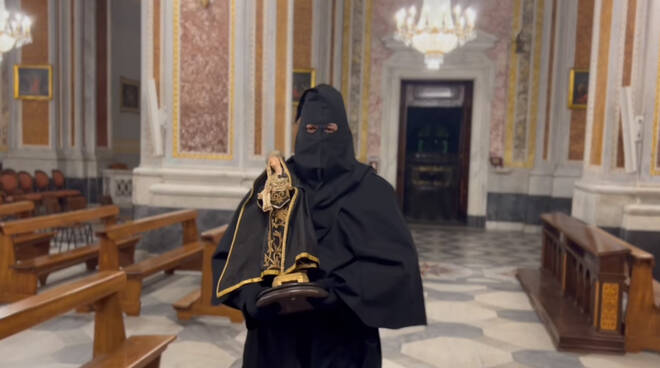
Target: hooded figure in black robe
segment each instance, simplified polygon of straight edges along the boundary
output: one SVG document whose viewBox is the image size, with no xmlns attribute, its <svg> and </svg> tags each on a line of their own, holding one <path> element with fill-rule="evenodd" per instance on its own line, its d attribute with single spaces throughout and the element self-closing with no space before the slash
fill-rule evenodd
<svg viewBox="0 0 660 368">
<path fill-rule="evenodd" d="M 314 301 L 315 310 L 282 316 L 272 308 L 256 308 L 257 294 L 271 286 L 262 282 L 246 283 L 225 294 L 215 293 L 214 303 L 221 302 L 242 310 L 248 331 L 244 349 L 243 367 L 327 368 L 380 367 L 382 360 L 378 328 L 398 328 L 426 323 L 423 294 L 417 254 L 411 235 L 399 208 L 392 187 L 369 167 L 358 162 L 355 157 L 352 139 L 341 94 L 331 86 L 320 85 L 306 91 L 301 98 L 296 119 L 300 124 L 295 143 L 295 155 L 286 162 L 304 199 L 297 208 L 301 218 L 311 214 L 311 230 L 315 238 L 314 251 L 319 265 L 309 271 L 311 281 L 318 283 L 330 293 L 326 299 Z M 241 203 L 216 251 L 213 261 L 214 278 L 217 284 L 231 248 L 246 245 L 232 242 L 237 225 L 250 221 L 239 209 L 249 204 L 249 194 Z M 305 235 L 310 227 L 303 226 L 294 231 Z"/>
</svg>

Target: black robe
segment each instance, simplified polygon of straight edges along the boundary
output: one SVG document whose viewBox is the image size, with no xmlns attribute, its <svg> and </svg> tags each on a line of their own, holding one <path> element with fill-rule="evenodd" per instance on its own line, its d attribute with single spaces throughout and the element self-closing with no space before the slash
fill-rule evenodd
<svg viewBox="0 0 660 368">
<path fill-rule="evenodd" d="M 369 167 L 356 161 L 341 95 L 331 87 L 322 85 L 305 92 L 299 106 L 302 121 L 296 141 L 296 154 L 287 164 L 300 180 L 300 186 L 304 191 L 316 238 L 319 268 L 309 276 L 329 291 L 328 298 L 317 302 L 314 311 L 279 317 L 273 309 L 256 309 L 256 296 L 268 286 L 261 283 L 248 284 L 214 302 L 222 302 L 242 310 L 248 330 L 243 359 L 243 367 L 321 368 L 325 367 L 360 368 L 380 367 L 382 361 L 378 328 L 396 328 L 427 323 L 417 254 L 412 238 L 397 203 L 392 187 Z M 216 283 L 224 265 L 228 248 L 239 214 L 235 215 L 214 257 L 213 266 Z M 335 123 L 339 126 L 335 134 L 324 133 L 325 124 L 314 133 L 304 131 L 305 122 L 317 124 Z"/>
</svg>

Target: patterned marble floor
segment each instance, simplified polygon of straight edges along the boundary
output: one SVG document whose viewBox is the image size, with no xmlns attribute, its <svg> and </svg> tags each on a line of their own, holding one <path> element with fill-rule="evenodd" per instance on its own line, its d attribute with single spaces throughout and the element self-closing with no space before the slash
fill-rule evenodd
<svg viewBox="0 0 660 368">
<path fill-rule="evenodd" d="M 539 235 L 504 232 L 490 232 L 460 228 L 413 227 L 423 275 L 429 326 L 381 331 L 385 368 L 478 367 L 512 368 L 517 367 L 585 367 L 589 368 L 660 367 L 660 355 L 653 353 L 628 354 L 624 356 L 610 355 L 561 353 L 555 350 L 548 335 L 536 316 L 514 276 L 514 269 L 521 266 L 538 266 L 540 239 Z M 161 367 L 209 367 L 236 368 L 241 366 L 240 358 L 245 334 L 244 327 L 219 318 L 201 318 L 185 323 L 178 323 L 171 304 L 199 285 L 199 273 L 180 273 L 169 277 L 159 275 L 149 279 L 143 292 L 143 316 L 124 318 L 128 334 L 177 334 L 177 340 L 169 346 L 163 357 Z M 93 316 L 71 313 L 0 341 L 0 367 L 75 367 L 91 358 L 93 327 Z M 52 286 L 78 277 L 84 272 L 82 266 L 54 274 Z"/>
</svg>

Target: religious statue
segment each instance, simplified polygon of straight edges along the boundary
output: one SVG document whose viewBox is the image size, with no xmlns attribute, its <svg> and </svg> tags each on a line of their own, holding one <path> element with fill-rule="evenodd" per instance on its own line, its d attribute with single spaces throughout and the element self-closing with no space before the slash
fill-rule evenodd
<svg viewBox="0 0 660 368">
<path fill-rule="evenodd" d="M 327 292 L 310 281 L 307 271 L 318 268 L 319 262 L 316 253 L 316 239 L 302 189 L 294 185 L 294 178 L 281 154 L 277 150 L 268 156 L 265 173 L 256 180 L 252 191 L 243 205 L 234 228 L 227 231 L 233 233 L 233 240 L 222 275 L 218 281 L 216 293 L 221 296 L 229 294 L 247 284 L 256 283 L 267 286 L 257 298 L 257 307 L 264 307 L 274 304 L 280 304 L 280 313 L 286 314 L 307 310 L 313 308 L 307 298 L 323 298 L 327 296 Z M 257 192 L 256 197 L 251 194 Z"/>
</svg>

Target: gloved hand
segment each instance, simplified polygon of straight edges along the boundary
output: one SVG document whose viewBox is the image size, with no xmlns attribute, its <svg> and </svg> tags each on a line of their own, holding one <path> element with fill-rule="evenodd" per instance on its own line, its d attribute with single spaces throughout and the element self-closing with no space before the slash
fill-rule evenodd
<svg viewBox="0 0 660 368">
<path fill-rule="evenodd" d="M 315 281 L 316 283 L 328 292 L 328 297 L 321 299 L 314 298 L 310 299 L 310 303 L 317 309 L 327 309 L 335 307 L 339 303 L 341 302 L 337 295 L 335 288 L 336 286 L 336 282 L 330 278 L 323 278 Z"/>
<path fill-rule="evenodd" d="M 259 321 L 265 321 L 276 317 L 279 310 L 279 305 L 273 304 L 259 309 L 256 305 L 257 299 L 260 292 L 266 289 L 266 288 L 258 284 L 249 284 L 240 289 L 240 297 L 242 301 L 241 305 L 241 309 L 246 319 L 248 318 Z"/>
</svg>

